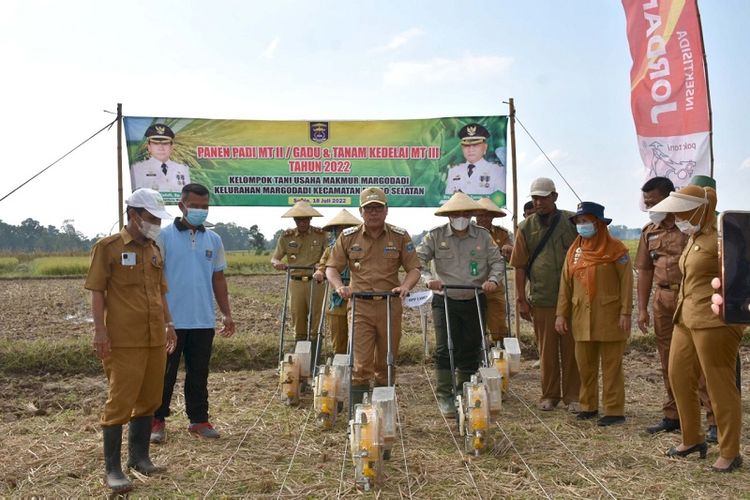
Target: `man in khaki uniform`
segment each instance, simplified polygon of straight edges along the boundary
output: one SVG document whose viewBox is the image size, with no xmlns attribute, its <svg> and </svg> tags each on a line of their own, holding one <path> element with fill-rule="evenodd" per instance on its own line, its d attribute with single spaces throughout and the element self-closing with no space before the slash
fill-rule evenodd
<svg viewBox="0 0 750 500">
<path fill-rule="evenodd" d="M 634 265 L 638 271 L 637 289 L 639 302 L 639 313 L 638 326 L 643 333 L 647 333 L 651 318 L 648 309 L 649 298 L 653 284 L 655 283 L 653 302 L 653 324 L 667 398 L 663 406 L 664 417 L 661 422 L 646 429 L 648 433 L 671 432 L 680 429 L 679 417 L 668 375 L 669 355 L 673 329 L 673 319 L 676 306 L 676 301 L 682 276 L 678 263 L 688 238 L 674 225 L 674 214 L 661 212 L 652 212 L 648 215 L 653 221 L 643 227 Z M 644 206 L 649 209 L 667 197 L 674 191 L 674 185 L 670 179 L 663 177 L 655 177 L 648 180 L 642 187 Z M 710 401 L 706 390 L 704 377 L 700 377 L 699 390 L 702 402 L 705 408 L 709 429 L 707 440 L 716 439 L 716 428 Z"/>
<path fill-rule="evenodd" d="M 271 261 L 274 268 L 278 270 L 287 270 L 287 266 L 308 266 L 312 269 L 290 269 L 290 305 L 291 319 L 294 326 L 296 340 L 307 340 L 309 331 L 313 337 L 318 333 L 312 329 L 317 328 L 320 317 L 324 288 L 320 283 L 313 281 L 312 276 L 314 267 L 319 261 L 325 249 L 328 236 L 323 229 L 311 226 L 310 222 L 312 217 L 321 217 L 323 216 L 306 201 L 300 200 L 281 217 L 284 218 L 294 218 L 296 229 L 287 229 L 279 239 Z M 312 304 L 310 307 L 310 296 L 312 292 Z M 285 256 L 287 263 L 281 262 Z M 308 317 L 312 318 L 308 326 Z"/>
<path fill-rule="evenodd" d="M 576 230 L 570 220 L 574 213 L 560 210 L 555 205 L 558 196 L 553 180 L 546 178 L 538 178 L 532 182 L 530 193 L 536 211 L 519 224 L 510 264 L 515 268 L 516 301 L 521 318 L 533 322 L 540 358 L 542 394 L 539 406 L 544 412 L 554 409 L 561 399 L 571 412 L 577 412 L 580 408 L 578 403 L 580 382 L 575 356 L 575 342 L 570 335 L 559 335 L 555 329 L 555 316 L 561 272 L 567 250 L 576 237 Z M 530 284 L 528 299 L 526 290 L 527 280 Z"/>
<path fill-rule="evenodd" d="M 404 298 L 420 278 L 420 263 L 410 236 L 404 229 L 385 223 L 388 211 L 386 195 L 380 188 L 371 187 L 363 189 L 360 195 L 360 214 L 363 218 L 364 224 L 346 229 L 336 241 L 326 266 L 326 276 L 337 293 L 344 299 L 349 299 L 353 292 L 377 292 L 390 291 Z M 376 386 L 387 386 L 387 311 L 386 300 L 370 300 L 358 299 L 354 321 L 356 334 L 353 350 L 352 403 L 360 402 L 364 393 L 368 392 L 370 381 L 374 376 Z M 396 360 L 401 334 L 402 304 L 400 298 L 388 298 L 391 304 L 392 356 Z M 351 283 L 345 286 L 342 281 L 341 274 L 347 266 L 351 272 Z M 407 272 L 404 281 L 400 284 L 398 274 L 401 267 Z"/>
<path fill-rule="evenodd" d="M 431 308 L 436 337 L 435 359 L 439 410 L 443 416 L 455 416 L 456 409 L 453 398 L 451 366 L 446 319 L 446 295 L 456 374 L 456 394 L 460 391 L 464 384 L 479 368 L 482 343 L 480 320 L 474 290 L 444 289 L 443 285 L 464 285 L 480 287 L 479 301 L 483 317 L 488 309 L 488 295 L 498 289 L 503 273 L 504 261 L 497 246 L 488 232 L 484 228 L 470 223 L 471 216 L 483 208 L 463 192 L 456 192 L 434 215 L 450 217 L 449 223 L 431 229 L 425 236 L 417 251 L 422 267 L 422 278 L 426 286 L 434 291 Z"/>
<path fill-rule="evenodd" d="M 149 455 L 151 421 L 155 410 L 160 407 L 167 353 L 175 348 L 176 336 L 165 296 L 167 289 L 160 252 L 154 241 L 158 236 L 161 219 L 170 217 L 158 192 L 150 189 L 139 189 L 132 193 L 127 202 L 128 224 L 119 233 L 99 240 L 92 249 L 91 262 L 84 287 L 92 292 L 92 312 L 95 330 L 93 345 L 97 357 L 101 359 L 109 386 L 108 396 L 101 419 L 106 476 L 105 481 L 115 494 L 132 490 L 132 485 L 122 471 L 121 464 L 122 425 L 129 422 L 128 448 L 129 452 L 128 466 L 144 474 L 150 474 L 164 470 L 152 464 Z"/>
<path fill-rule="evenodd" d="M 487 293 L 487 313 L 486 317 L 487 333 L 493 341 L 499 341 L 508 335 L 508 327 L 506 311 L 506 288 L 507 284 L 504 272 L 496 290 Z M 513 248 L 513 239 L 508 230 L 500 226 L 493 225 L 492 222 L 495 217 L 505 217 L 506 213 L 498 207 L 488 198 L 482 198 L 477 201 L 482 210 L 475 217 L 478 225 L 488 230 L 493 240 L 506 260 L 510 259 Z"/>
<path fill-rule="evenodd" d="M 347 312 L 348 300 L 344 300 L 334 289 L 331 294 L 330 305 L 326 311 L 326 318 L 328 322 L 334 354 L 346 354 L 348 350 L 348 331 Z M 325 277 L 325 269 L 331 250 L 342 231 L 349 227 L 361 225 L 361 221 L 344 209 L 343 209 L 322 228 L 330 232 L 329 243 L 316 267 L 313 277 L 318 282 L 322 282 Z M 341 274 L 342 283 L 347 286 L 350 281 L 350 272 L 348 266 Z"/>
<path fill-rule="evenodd" d="M 603 416 L 598 421 L 599 427 L 625 423 L 624 407 L 625 399 L 623 356 L 626 343 L 631 331 L 632 297 L 632 264 L 624 244 L 610 235 L 607 227 L 612 220 L 604 217 L 604 207 L 594 202 L 581 202 L 573 218 L 578 236 L 568 251 L 561 275 L 555 327 L 561 336 L 575 338 L 575 356 L 580 376 L 580 411 L 576 418 L 581 421 L 599 416 L 599 366 L 601 366 Z"/>
</svg>

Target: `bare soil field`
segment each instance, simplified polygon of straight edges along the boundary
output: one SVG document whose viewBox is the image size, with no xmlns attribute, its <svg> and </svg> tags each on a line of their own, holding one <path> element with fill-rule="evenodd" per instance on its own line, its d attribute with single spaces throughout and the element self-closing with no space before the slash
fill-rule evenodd
<svg viewBox="0 0 750 500">
<path fill-rule="evenodd" d="M 277 389 L 278 378 L 275 369 L 222 371 L 214 368 L 209 380 L 212 421 L 223 435 L 217 441 L 199 440 L 188 433 L 179 381 L 167 426 L 167 443 L 152 447 L 153 461 L 167 465 L 167 473 L 155 478 L 129 472 L 135 487 L 132 496 L 171 497 L 330 498 L 347 497 L 398 498 L 750 498 L 749 466 L 729 476 L 706 471 L 719 451 L 712 445 L 707 459 L 668 459 L 663 451 L 679 442 L 679 434 L 647 435 L 643 428 L 660 420 L 663 389 L 656 353 L 632 349 L 626 356 L 626 425 L 605 428 L 578 422 L 562 408 L 549 412 L 538 411 L 539 371 L 533 367 L 533 346 L 525 346 L 522 372 L 513 379 L 500 418 L 493 429 L 494 448 L 483 457 L 466 457 L 455 423 L 439 416 L 433 392 L 434 380 L 430 364 L 413 363 L 400 366 L 397 391 L 400 425 L 391 460 L 385 464 L 385 480 L 379 492 L 362 493 L 354 487 L 352 462 L 348 452 L 345 417 L 338 420 L 333 430 L 320 430 L 312 410 L 312 394 L 305 394 L 299 407 L 288 407 L 280 402 Z M 66 376 L 50 374 L 1 376 L 0 381 L 0 447 L 0 497 L 75 497 L 108 495 L 104 484 L 99 413 L 107 394 L 104 376 Z M 75 339 L 92 335 L 87 294 L 80 279 L 63 280 L 16 280 L 0 282 L 0 340 L 24 343 L 42 338 Z M 284 279 L 274 276 L 229 277 L 232 304 L 240 327 L 236 337 L 250 346 L 277 339 Z M 421 346 L 418 313 L 409 310 L 405 316 L 405 345 Z M 745 430 L 741 446 L 743 455 L 750 456 L 750 405 L 745 397 L 743 408 Z M 750 390 L 750 350 L 742 348 L 744 395 Z"/>
</svg>

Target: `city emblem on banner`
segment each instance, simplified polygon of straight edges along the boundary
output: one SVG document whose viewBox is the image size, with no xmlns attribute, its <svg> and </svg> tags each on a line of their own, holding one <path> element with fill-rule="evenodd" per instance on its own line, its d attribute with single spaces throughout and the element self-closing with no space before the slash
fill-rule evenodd
<svg viewBox="0 0 750 500">
<path fill-rule="evenodd" d="M 309 122 L 310 139 L 317 143 L 322 143 L 328 140 L 329 136 L 328 135 L 329 122 Z"/>
</svg>

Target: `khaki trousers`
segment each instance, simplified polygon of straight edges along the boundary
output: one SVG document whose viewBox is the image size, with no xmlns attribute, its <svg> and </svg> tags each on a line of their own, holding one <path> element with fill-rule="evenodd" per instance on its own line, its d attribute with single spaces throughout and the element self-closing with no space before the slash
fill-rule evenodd
<svg viewBox="0 0 750 500">
<path fill-rule="evenodd" d="M 676 307 L 677 291 L 657 287 L 654 294 L 653 305 L 653 322 L 658 352 L 660 359 L 662 375 L 668 399 L 663 404 L 664 418 L 680 419 L 668 375 L 670 348 L 674 324 L 673 319 Z M 706 386 L 705 378 L 701 372 L 698 384 L 699 397 L 706 412 L 706 418 L 708 425 L 715 425 L 715 419 Z"/>
<path fill-rule="evenodd" d="M 307 340 L 307 324 L 310 301 L 311 286 L 313 295 L 312 306 L 312 316 L 310 328 L 310 335 L 312 339 L 316 336 L 317 330 L 319 324 L 323 298 L 324 285 L 316 283 L 314 280 L 306 281 L 290 279 L 290 308 L 291 320 L 294 326 L 295 336 L 295 340 Z"/>
<path fill-rule="evenodd" d="M 623 354 L 626 345 L 626 341 L 601 342 L 597 341 L 576 341 L 575 346 L 575 354 L 581 379 L 580 396 L 580 403 L 583 411 L 595 411 L 599 409 L 598 385 L 599 369 L 600 363 L 602 370 L 602 407 L 604 416 L 624 416 L 625 393 L 624 386 Z"/>
<path fill-rule="evenodd" d="M 508 335 L 508 331 L 506 309 L 506 300 L 505 291 L 503 283 L 499 283 L 498 287 L 495 291 L 485 294 L 487 299 L 486 320 L 486 333 L 490 336 L 493 341 L 497 341 L 501 340 Z"/>
<path fill-rule="evenodd" d="M 702 370 L 705 376 L 708 392 L 712 402 L 718 431 L 720 454 L 723 458 L 734 459 L 739 453 L 742 422 L 742 412 L 740 396 L 736 386 L 735 362 L 742 334 L 742 328 L 729 326 L 706 329 L 688 329 L 682 322 L 674 326 L 669 363 L 669 378 L 672 385 L 679 413 L 683 444 L 690 446 L 704 441 L 705 437 L 700 422 L 700 403 L 698 393 L 698 381 Z"/>
<path fill-rule="evenodd" d="M 110 355 L 103 360 L 103 366 L 108 382 L 108 396 L 100 422 L 102 426 L 124 425 L 133 417 L 149 416 L 153 414 L 161 405 L 167 355 L 165 345 L 156 347 L 130 348 L 112 348 Z"/>
<path fill-rule="evenodd" d="M 536 307 L 531 310 L 535 335 L 540 358 L 542 399 L 548 399 L 557 402 L 562 399 L 565 404 L 578 401 L 579 396 L 580 382 L 575 353 L 575 342 L 571 334 L 563 335 L 558 334 L 554 327 L 556 308 L 544 308 Z"/>
<path fill-rule="evenodd" d="M 347 307 L 347 300 L 333 309 L 326 310 L 326 318 L 328 322 L 333 350 L 335 354 L 346 354 L 348 351 L 348 330 Z"/>
<path fill-rule="evenodd" d="M 373 300 L 356 299 L 356 317 L 353 323 L 350 316 L 349 325 L 354 324 L 354 351 L 352 385 L 368 385 L 374 374 L 376 386 L 385 386 L 387 382 L 387 299 Z M 391 341 L 394 363 L 397 356 L 401 333 L 402 305 L 400 297 L 388 298 L 391 303 Z M 349 315 L 351 315 L 352 298 L 349 302 Z M 395 366 L 392 377 L 395 385 Z"/>
</svg>

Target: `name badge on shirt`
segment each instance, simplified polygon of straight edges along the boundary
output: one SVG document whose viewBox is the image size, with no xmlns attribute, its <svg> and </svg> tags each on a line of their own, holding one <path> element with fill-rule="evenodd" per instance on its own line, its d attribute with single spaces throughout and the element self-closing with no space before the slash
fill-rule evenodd
<svg viewBox="0 0 750 500">
<path fill-rule="evenodd" d="M 126 266 L 135 266 L 136 264 L 136 253 L 132 252 L 125 252 L 121 254 L 121 265 Z"/>
<path fill-rule="evenodd" d="M 206 258 L 209 260 L 212 258 L 213 252 L 213 251 L 209 249 L 210 250 L 206 250 L 205 253 Z"/>
</svg>

